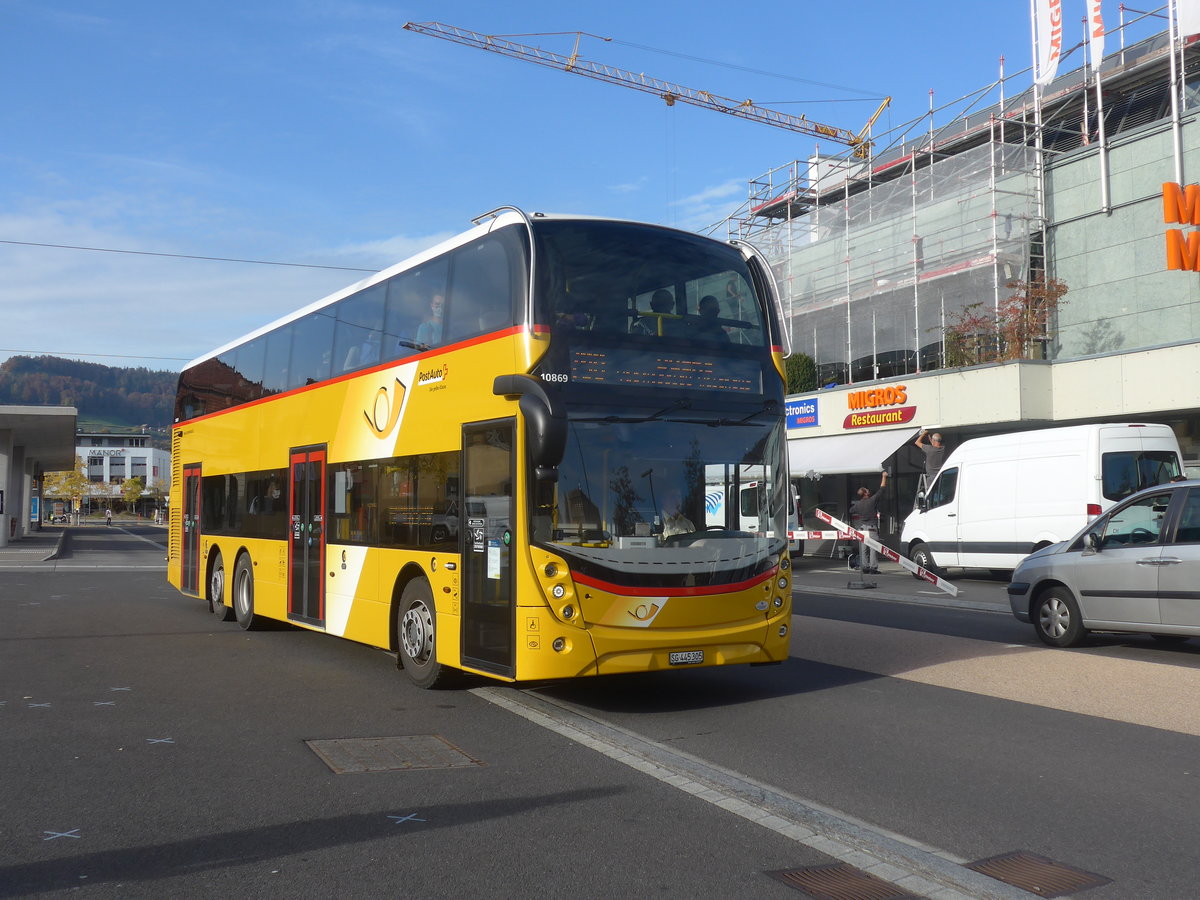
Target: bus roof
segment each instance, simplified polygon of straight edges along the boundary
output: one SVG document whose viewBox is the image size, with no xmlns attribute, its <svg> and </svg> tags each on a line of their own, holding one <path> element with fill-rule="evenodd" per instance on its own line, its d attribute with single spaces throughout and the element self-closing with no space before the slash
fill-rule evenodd
<svg viewBox="0 0 1200 900">
<path fill-rule="evenodd" d="M 268 323 L 186 363 L 180 371 L 189 369 L 207 360 L 221 355 L 255 338 L 326 307 L 350 295 L 387 279 L 409 268 L 413 268 L 469 242 L 497 228 L 526 222 L 526 214 L 513 207 L 502 207 L 479 217 L 477 225 L 418 253 Z M 616 218 L 569 214 L 531 213 L 531 219 L 552 220 L 622 222 L 679 231 L 696 237 L 696 233 L 671 227 Z"/>
</svg>

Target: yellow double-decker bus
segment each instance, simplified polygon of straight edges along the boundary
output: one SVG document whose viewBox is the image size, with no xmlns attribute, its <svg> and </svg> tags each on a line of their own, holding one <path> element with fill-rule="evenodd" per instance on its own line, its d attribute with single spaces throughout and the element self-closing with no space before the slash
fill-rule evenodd
<svg viewBox="0 0 1200 900">
<path fill-rule="evenodd" d="M 503 207 L 456 237 L 193 361 L 181 372 L 175 417 L 168 578 L 181 592 L 206 600 L 217 617 L 249 629 L 267 618 L 392 650 L 414 684 L 430 688 L 463 671 L 510 681 L 785 660 L 789 645 L 790 603 L 781 321 L 771 270 L 754 249 L 664 227 L 605 219 L 543 215 Z"/>
</svg>

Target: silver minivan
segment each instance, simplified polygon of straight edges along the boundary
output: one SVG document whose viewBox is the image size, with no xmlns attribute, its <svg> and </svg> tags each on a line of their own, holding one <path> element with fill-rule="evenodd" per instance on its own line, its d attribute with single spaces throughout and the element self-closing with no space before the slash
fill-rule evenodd
<svg viewBox="0 0 1200 900">
<path fill-rule="evenodd" d="M 1013 614 L 1022 622 L 1032 623 L 1039 638 L 1048 645 L 1065 648 L 1081 643 L 1090 631 L 1139 632 L 1174 641 L 1200 635 L 1200 480 L 1157 485 L 1133 495 L 1093 521 L 1072 538 L 1033 553 L 1017 565 L 1007 589 Z"/>
</svg>

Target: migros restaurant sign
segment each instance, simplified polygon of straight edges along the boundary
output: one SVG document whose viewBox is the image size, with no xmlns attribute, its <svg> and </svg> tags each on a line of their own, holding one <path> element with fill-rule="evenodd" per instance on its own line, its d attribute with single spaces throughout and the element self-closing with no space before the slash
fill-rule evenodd
<svg viewBox="0 0 1200 900">
<path fill-rule="evenodd" d="M 867 390 L 850 392 L 846 395 L 849 412 L 844 421 L 843 429 L 851 429 L 903 424 L 913 420 L 916 413 L 916 406 L 904 406 L 908 402 L 907 389 L 904 384 L 886 386 Z"/>
</svg>

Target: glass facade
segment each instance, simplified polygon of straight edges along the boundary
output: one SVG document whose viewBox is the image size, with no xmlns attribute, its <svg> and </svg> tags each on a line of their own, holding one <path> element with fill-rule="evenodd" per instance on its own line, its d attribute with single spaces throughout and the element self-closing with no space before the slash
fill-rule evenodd
<svg viewBox="0 0 1200 900">
<path fill-rule="evenodd" d="M 774 169 L 750 183 L 750 199 L 726 222 L 729 230 L 754 242 L 771 260 L 782 288 L 794 349 L 814 358 L 820 387 L 898 377 L 945 367 L 945 329 L 963 320 L 964 310 L 993 315 L 1014 292 L 1011 284 L 1047 275 L 1068 288 L 1035 355 L 1059 361 L 1200 340 L 1200 278 L 1166 268 L 1162 184 L 1176 179 L 1168 41 L 1161 32 L 1110 54 L 1102 61 L 1104 140 L 1093 78 L 1083 68 L 1064 73 L 1036 99 L 1028 88 L 1001 102 L 911 138 L 880 137 L 874 159 L 815 158 Z M 1183 173 L 1191 183 L 1200 169 L 1200 47 L 1191 45 L 1179 55 L 1184 75 L 1179 97 Z"/>
</svg>

